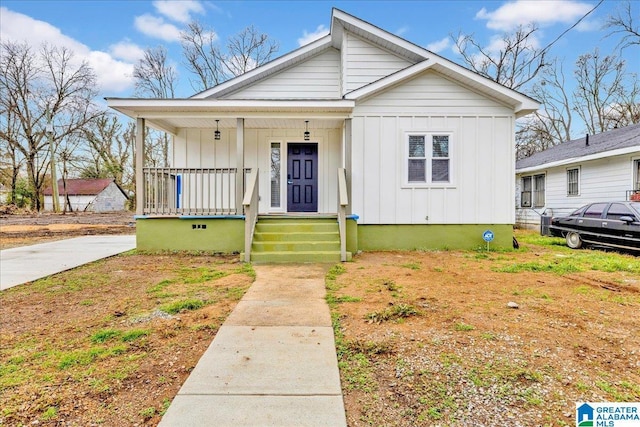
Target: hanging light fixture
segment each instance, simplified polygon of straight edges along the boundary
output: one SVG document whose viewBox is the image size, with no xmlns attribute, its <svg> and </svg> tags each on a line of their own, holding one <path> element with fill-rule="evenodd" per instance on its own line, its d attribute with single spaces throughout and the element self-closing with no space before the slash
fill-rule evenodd
<svg viewBox="0 0 640 427">
<path fill-rule="evenodd" d="M 310 139 L 310 133 L 308 129 L 308 120 L 305 120 L 305 126 L 304 139 L 305 141 L 309 141 Z"/>
<path fill-rule="evenodd" d="M 219 130 L 219 120 L 215 120 L 216 122 L 216 129 L 214 133 L 214 139 L 216 140 L 220 140 L 221 138 L 221 133 Z"/>
</svg>

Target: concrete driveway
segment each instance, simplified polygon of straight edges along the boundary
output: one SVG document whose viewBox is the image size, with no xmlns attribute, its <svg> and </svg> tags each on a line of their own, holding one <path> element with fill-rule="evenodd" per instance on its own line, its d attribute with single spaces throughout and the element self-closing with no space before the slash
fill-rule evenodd
<svg viewBox="0 0 640 427">
<path fill-rule="evenodd" d="M 135 235 L 107 235 L 105 236 L 86 236 L 33 245 L 8 249 L 0 250 L 0 291 L 60 272 L 91 262 L 127 251 L 135 248 L 136 244 Z"/>
</svg>

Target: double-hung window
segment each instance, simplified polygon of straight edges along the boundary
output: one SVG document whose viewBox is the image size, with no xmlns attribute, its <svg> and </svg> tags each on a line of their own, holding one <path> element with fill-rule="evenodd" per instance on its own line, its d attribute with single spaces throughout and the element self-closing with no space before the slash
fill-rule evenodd
<svg viewBox="0 0 640 427">
<path fill-rule="evenodd" d="M 451 134 L 443 133 L 409 133 L 407 136 L 407 154 L 408 152 L 406 177 L 408 184 L 451 183 Z"/>
<path fill-rule="evenodd" d="M 542 174 L 522 177 L 521 198 L 520 203 L 521 207 L 532 207 L 537 208 L 545 206 L 545 181 L 546 177 Z"/>
<path fill-rule="evenodd" d="M 567 170 L 567 195 L 570 196 L 579 195 L 579 168 L 573 168 Z"/>
</svg>

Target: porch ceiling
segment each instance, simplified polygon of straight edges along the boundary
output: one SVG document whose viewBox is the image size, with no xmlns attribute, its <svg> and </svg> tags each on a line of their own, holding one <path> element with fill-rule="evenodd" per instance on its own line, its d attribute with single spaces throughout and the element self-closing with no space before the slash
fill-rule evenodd
<svg viewBox="0 0 640 427">
<path fill-rule="evenodd" d="M 219 129 L 231 128 L 235 129 L 237 125 L 237 119 L 228 117 L 224 118 L 211 116 L 213 117 L 197 117 L 161 118 L 147 119 L 147 125 L 164 129 L 197 128 L 216 129 L 216 118 L 220 119 L 219 124 Z M 305 129 L 305 118 L 245 118 L 244 127 L 247 129 L 255 128 L 262 129 Z M 309 118 L 309 130 L 318 129 L 329 129 L 342 128 L 344 122 L 344 118 Z"/>
<path fill-rule="evenodd" d="M 155 99 L 151 100 L 107 98 L 108 106 L 132 118 L 144 118 L 149 126 L 174 134 L 181 128 L 215 128 L 218 119 L 220 128 L 236 128 L 238 118 L 244 118 L 244 128 L 270 128 L 303 129 L 305 125 L 305 120 L 309 120 L 309 129 L 326 129 L 341 128 L 345 119 L 349 118 L 355 104 L 352 100 L 185 100 L 176 99 L 166 100 Z"/>
</svg>

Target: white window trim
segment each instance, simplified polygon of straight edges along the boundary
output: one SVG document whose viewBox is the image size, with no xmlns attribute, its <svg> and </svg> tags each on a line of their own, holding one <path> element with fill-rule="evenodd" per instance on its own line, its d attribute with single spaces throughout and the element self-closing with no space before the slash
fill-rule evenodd
<svg viewBox="0 0 640 427">
<path fill-rule="evenodd" d="M 267 139 L 267 154 L 265 157 L 267 161 L 266 169 L 268 178 L 266 182 L 270 185 L 267 186 L 268 190 L 267 207 L 267 212 L 272 213 L 286 213 L 286 184 L 285 171 L 287 158 L 286 147 L 286 142 L 282 139 Z M 271 207 L 271 191 L 270 180 L 271 166 L 270 162 L 271 158 L 271 143 L 280 143 L 280 207 Z"/>
<path fill-rule="evenodd" d="M 575 166 L 571 167 L 567 167 L 565 172 L 566 182 L 566 196 L 569 197 L 579 197 L 581 194 L 581 181 L 582 183 L 581 174 L 581 166 Z M 569 190 L 568 173 L 572 170 L 577 170 L 578 172 L 578 184 L 577 193 L 575 194 L 569 194 Z"/>
<path fill-rule="evenodd" d="M 534 209 L 538 209 L 546 206 L 547 180 L 547 173 L 534 173 L 536 174 L 521 175 L 520 179 L 519 208 Z M 541 205 L 536 205 L 535 200 L 535 194 L 538 190 L 536 186 L 536 177 L 540 176 L 544 177 L 544 203 Z M 531 206 L 522 206 L 522 192 L 525 192 L 523 182 L 524 178 L 529 178 L 531 183 L 531 191 L 530 189 L 531 197 L 530 195 Z"/>
<path fill-rule="evenodd" d="M 403 147 L 401 160 L 403 165 L 401 169 L 403 175 L 401 188 L 456 188 L 455 162 L 457 142 L 455 138 L 456 133 L 452 130 L 435 130 L 413 129 L 401 132 L 402 144 Z M 449 182 L 431 182 L 431 176 L 432 144 L 431 135 L 447 135 L 449 138 Z M 408 175 L 409 145 L 409 135 L 425 135 L 425 154 L 429 154 L 426 158 L 426 182 L 408 182 Z"/>
<path fill-rule="evenodd" d="M 629 188 L 634 189 L 635 184 L 640 184 L 640 179 L 639 182 L 636 182 L 636 171 L 635 166 L 636 168 L 636 162 L 640 163 L 640 157 L 632 157 L 631 160 L 631 166 L 632 170 L 631 175 L 631 187 Z"/>
</svg>

